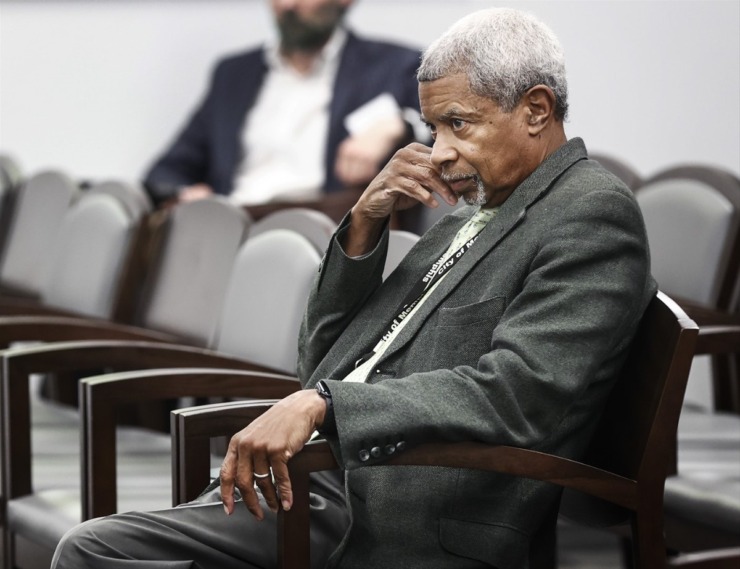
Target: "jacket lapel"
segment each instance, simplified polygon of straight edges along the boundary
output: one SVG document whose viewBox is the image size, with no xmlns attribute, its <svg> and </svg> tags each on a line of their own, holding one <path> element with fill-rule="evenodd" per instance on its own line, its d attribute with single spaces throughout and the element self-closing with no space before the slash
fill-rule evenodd
<svg viewBox="0 0 740 569">
<path fill-rule="evenodd" d="M 517 229 L 526 217 L 528 208 L 548 192 L 556 180 L 574 163 L 587 157 L 585 146 L 580 138 L 574 138 L 550 156 L 517 188 L 500 208 L 496 216 L 482 231 L 477 241 L 462 258 L 457 266 L 453 268 L 397 337 L 382 358 L 387 358 L 404 347 L 426 321 L 437 309 L 440 304 L 467 276 L 477 265 L 479 261 L 498 245 L 502 239 Z M 454 223 L 454 217 L 446 217 L 449 227 L 441 226 L 440 235 L 444 235 L 448 241 L 443 245 L 448 245 L 455 234 L 454 226 L 461 227 L 462 223 Z M 463 222 L 470 218 L 468 214 Z"/>
</svg>

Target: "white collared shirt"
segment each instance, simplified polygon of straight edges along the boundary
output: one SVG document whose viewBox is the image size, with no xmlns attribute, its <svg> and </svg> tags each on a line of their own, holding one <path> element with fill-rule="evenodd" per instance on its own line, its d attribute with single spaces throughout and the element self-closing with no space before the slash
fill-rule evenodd
<svg viewBox="0 0 740 569">
<path fill-rule="evenodd" d="M 347 31 L 340 27 L 336 30 L 307 74 L 299 73 L 281 59 L 278 42 L 266 45 L 265 54 L 268 71 L 255 104 L 246 118 L 241 141 L 247 158 L 238 167 L 231 199 L 241 205 L 251 205 L 277 200 L 310 200 L 318 197 L 325 182 L 325 155 L 329 126 L 329 113 L 334 84 L 342 49 L 347 41 Z"/>
</svg>

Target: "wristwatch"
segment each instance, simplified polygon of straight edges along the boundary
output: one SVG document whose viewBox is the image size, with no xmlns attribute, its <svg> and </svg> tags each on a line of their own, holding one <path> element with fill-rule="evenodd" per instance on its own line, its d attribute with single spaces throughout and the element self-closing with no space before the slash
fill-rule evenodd
<svg viewBox="0 0 740 569">
<path fill-rule="evenodd" d="M 325 381 L 320 379 L 315 386 L 316 391 L 326 401 L 326 411 L 322 425 L 318 429 L 319 433 L 324 434 L 332 434 L 336 433 L 336 428 L 332 395 Z"/>
</svg>

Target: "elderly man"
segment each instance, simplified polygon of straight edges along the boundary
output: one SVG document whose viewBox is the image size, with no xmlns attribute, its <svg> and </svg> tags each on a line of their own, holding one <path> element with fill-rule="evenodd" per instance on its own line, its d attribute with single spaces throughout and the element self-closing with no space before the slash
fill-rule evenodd
<svg viewBox="0 0 740 569">
<path fill-rule="evenodd" d="M 207 95 L 169 149 L 157 160 L 146 175 L 146 185 L 157 202 L 175 198 L 186 202 L 216 193 L 226 195 L 241 205 L 254 205 L 276 200 L 314 200 L 324 193 L 368 183 L 402 142 L 412 140 L 413 126 L 419 126 L 416 72 L 420 52 L 390 43 L 360 39 L 342 25 L 343 17 L 353 0 L 271 0 L 280 42 L 226 58 L 217 64 Z"/>
<path fill-rule="evenodd" d="M 122 515 L 91 523 L 69 534 L 57 553 L 60 567 L 269 567 L 268 550 L 255 559 L 245 552 L 272 529 L 276 508 L 291 508 L 292 496 L 286 463 L 318 429 L 327 439 L 345 472 L 346 506 L 328 491 L 325 478 L 316 487 L 312 525 L 316 567 L 322 566 L 348 510 L 350 523 L 327 565 L 340 568 L 479 568 L 518 569 L 526 566 L 531 539 L 558 498 L 557 488 L 532 480 L 468 470 L 421 467 L 362 468 L 421 442 L 473 440 L 524 447 L 575 458 L 584 450 L 644 309 L 657 288 L 649 273 L 649 254 L 641 214 L 628 188 L 588 158 L 581 139 L 567 140 L 562 123 L 569 109 L 562 50 L 551 31 L 531 16 L 509 8 L 480 11 L 458 22 L 426 51 L 418 73 L 422 114 L 435 140 L 432 149 L 415 143 L 398 152 L 368 187 L 340 227 L 325 256 L 302 326 L 299 369 L 305 389 L 283 400 L 233 438 L 221 471 L 218 505 L 190 505 L 166 512 Z M 390 277 L 381 283 L 390 213 L 420 202 L 431 208 L 461 199 L 468 203 L 430 229 Z"/>
</svg>

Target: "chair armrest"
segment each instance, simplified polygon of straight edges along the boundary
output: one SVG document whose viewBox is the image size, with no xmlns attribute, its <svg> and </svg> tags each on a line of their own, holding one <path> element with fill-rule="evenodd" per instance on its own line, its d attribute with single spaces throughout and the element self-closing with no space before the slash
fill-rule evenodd
<svg viewBox="0 0 740 569">
<path fill-rule="evenodd" d="M 671 569 L 735 569 L 740 566 L 740 548 L 726 548 L 697 553 L 685 554 L 677 557 L 668 561 L 668 567 Z"/>
<path fill-rule="evenodd" d="M 42 342 L 100 339 L 137 340 L 160 342 L 182 343 L 183 339 L 172 335 L 139 327 L 114 323 L 108 321 L 75 317 L 11 316 L 0 318 L 0 349 L 7 348 L 12 342 L 31 341 L 44 341 Z"/>
<path fill-rule="evenodd" d="M 615 504 L 635 509 L 637 505 L 636 485 L 634 481 L 580 462 L 531 450 L 506 446 L 496 446 L 473 442 L 454 443 L 428 443 L 396 454 L 378 465 L 426 465 L 487 470 L 546 481 L 568 488 L 572 488 Z M 177 488 L 176 500 L 182 502 L 193 498 L 198 488 L 202 489 L 206 484 L 208 437 L 232 434 L 269 408 L 269 404 L 236 402 L 229 405 L 218 405 L 172 411 L 173 469 L 177 477 L 173 479 L 173 488 Z M 289 463 L 294 502 L 291 512 L 280 511 L 278 515 L 278 543 L 290 543 L 290 548 L 278 547 L 279 567 L 302 568 L 309 557 L 309 476 L 311 472 L 339 468 L 326 441 L 315 441 L 307 444 Z"/>
<path fill-rule="evenodd" d="M 118 406 L 130 403 L 185 397 L 237 397 L 263 399 L 280 399 L 302 388 L 296 378 L 284 375 L 228 369 L 193 368 L 189 369 L 163 369 L 116 373 L 83 379 L 80 383 L 80 407 L 82 415 L 82 457 L 83 519 L 116 512 L 116 487 L 115 414 Z"/>
<path fill-rule="evenodd" d="M 728 325 L 706 326 L 700 328 L 695 351 L 695 355 L 705 355 L 720 356 L 713 358 L 712 386 L 715 404 L 715 410 L 740 414 L 740 324 L 735 325 Z"/>
<path fill-rule="evenodd" d="M 700 326 L 721 325 L 726 324 L 731 325 L 736 324 L 740 324 L 740 315 L 727 312 L 703 305 L 694 301 L 673 296 L 672 298 L 678 303 L 691 319 L 695 321 Z"/>
<path fill-rule="evenodd" d="M 9 483 L 12 488 L 11 498 L 31 493 L 31 420 L 30 413 L 29 380 L 31 374 L 56 374 L 73 371 L 81 373 L 102 369 L 117 371 L 159 368 L 200 367 L 232 369 L 257 372 L 280 373 L 276 370 L 212 351 L 190 346 L 160 342 L 125 341 L 121 340 L 102 340 L 96 341 L 58 342 L 10 349 L 0 352 L 2 382 L 1 401 L 13 401 L 6 408 L 3 431 L 6 441 L 7 457 L 13 457 L 5 467 Z M 77 380 L 78 375 L 68 376 L 61 374 L 60 378 Z"/>
<path fill-rule="evenodd" d="M 173 506 L 191 501 L 197 497 L 210 481 L 210 438 L 223 436 L 230 437 L 274 404 L 278 400 L 254 400 L 220 403 L 179 409 L 171 411 L 171 428 L 173 463 L 172 483 L 173 497 Z"/>
<path fill-rule="evenodd" d="M 740 353 L 740 324 L 736 325 L 726 325 L 708 326 L 700 327 L 695 351 L 695 355 L 713 354 L 711 355 L 724 354 Z"/>
</svg>

